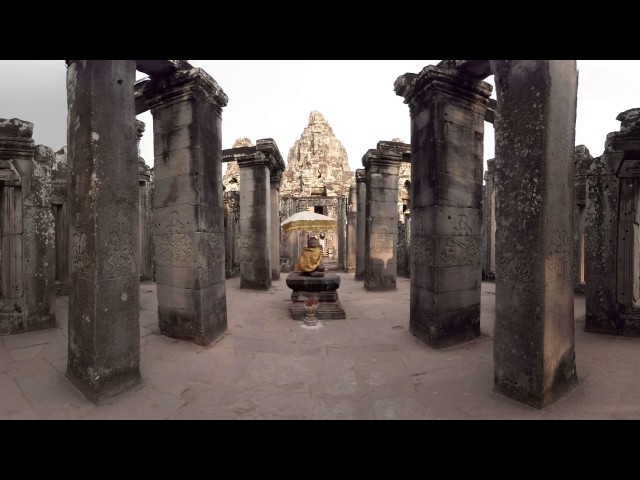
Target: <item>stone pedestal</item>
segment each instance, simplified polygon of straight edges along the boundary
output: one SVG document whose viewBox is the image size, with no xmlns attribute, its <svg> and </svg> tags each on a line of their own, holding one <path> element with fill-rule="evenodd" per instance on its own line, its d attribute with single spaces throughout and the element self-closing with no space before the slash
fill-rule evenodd
<svg viewBox="0 0 640 480">
<path fill-rule="evenodd" d="M 337 290 L 340 285 L 340 276 L 333 273 L 325 273 L 323 277 L 312 277 L 296 272 L 291 272 L 286 279 L 287 286 L 292 289 L 290 313 L 294 320 L 303 320 L 305 316 L 305 310 L 304 303 L 307 297 L 314 296 L 318 297 L 319 301 L 316 318 L 320 320 L 341 319 L 346 319 L 346 315 L 341 303 L 338 298 Z"/>
<path fill-rule="evenodd" d="M 136 64 L 131 60 L 72 60 L 67 70 L 68 118 L 68 154 L 69 182 L 68 199 L 71 279 L 69 301 L 68 361 L 67 376 L 90 400 L 97 402 L 128 389 L 141 381 L 139 368 L 140 354 L 138 248 L 138 158 L 136 146 L 134 91 Z"/>
<path fill-rule="evenodd" d="M 576 383 L 572 257 L 574 163 L 577 74 L 575 61 L 499 61 L 491 61 L 497 88 L 496 143 L 497 224 L 496 237 L 496 316 L 494 330 L 494 390 L 515 400 L 541 408 L 551 403 Z"/>
<path fill-rule="evenodd" d="M 227 312 L 225 282 L 224 214 L 222 185 L 221 114 L 229 99 L 212 77 L 201 69 L 193 68 L 155 77 L 146 83 L 142 93 L 151 109 L 154 132 L 154 230 L 159 323 L 162 334 L 175 338 L 189 340 L 201 345 L 208 345 L 227 330 Z"/>
</svg>

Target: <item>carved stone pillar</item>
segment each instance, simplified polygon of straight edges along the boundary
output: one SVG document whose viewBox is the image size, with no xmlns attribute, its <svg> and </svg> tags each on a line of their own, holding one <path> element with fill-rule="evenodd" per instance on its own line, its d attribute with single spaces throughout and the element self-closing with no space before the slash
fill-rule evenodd
<svg viewBox="0 0 640 480">
<path fill-rule="evenodd" d="M 134 102 L 135 60 L 76 60 L 70 62 L 67 72 L 68 118 L 68 153 L 69 185 L 68 198 L 71 277 L 69 304 L 69 347 L 67 377 L 91 400 L 98 401 L 116 394 L 140 382 L 139 306 L 138 243 L 138 177 Z"/>
<path fill-rule="evenodd" d="M 497 89 L 496 142 L 497 224 L 496 235 L 496 317 L 494 329 L 494 387 L 496 391 L 516 400 L 541 408 L 551 403 L 576 383 L 572 257 L 574 161 L 577 84 L 576 62 L 556 60 L 510 61 L 491 61 Z"/>
<path fill-rule="evenodd" d="M 364 280 L 365 264 L 365 246 L 366 224 L 365 209 L 366 211 L 366 177 L 364 169 L 356 169 L 356 176 L 357 200 L 356 241 L 356 263 L 355 280 L 359 281 Z"/>
<path fill-rule="evenodd" d="M 146 83 L 143 94 L 149 104 L 154 121 L 154 230 L 159 323 L 162 334 L 176 338 L 189 340 L 201 345 L 208 345 L 227 330 L 227 312 L 225 278 L 224 210 L 223 201 L 221 139 L 222 109 L 229 99 L 212 77 L 198 67 L 159 76 Z"/>
<path fill-rule="evenodd" d="M 277 252 L 278 260 L 277 267 L 272 265 L 273 253 L 272 230 L 276 222 L 272 221 L 272 216 L 279 207 L 279 201 L 272 207 L 272 177 L 279 177 L 284 169 L 284 162 L 273 139 L 262 139 L 257 141 L 255 146 L 244 146 L 224 150 L 223 155 L 226 161 L 237 161 L 240 169 L 240 253 L 240 287 L 269 290 L 273 276 L 273 269 L 279 268 L 279 252 Z M 278 224 L 275 235 L 279 237 L 279 215 L 275 214 Z"/>
<path fill-rule="evenodd" d="M 362 162 L 365 167 L 366 183 L 366 199 L 365 215 L 366 219 L 365 234 L 365 260 L 364 285 L 367 290 L 377 291 L 392 290 L 396 288 L 397 262 L 398 209 L 397 205 L 398 189 L 398 175 L 404 152 L 409 151 L 409 145 L 397 142 L 384 142 L 380 141 L 375 150 L 369 150 L 363 157 Z"/>
<path fill-rule="evenodd" d="M 480 334 L 480 306 L 482 267 L 482 188 L 484 119 L 492 86 L 484 82 L 473 80 L 448 68 L 428 66 L 419 75 L 407 74 L 396 80 L 396 93 L 404 97 L 410 108 L 411 122 L 411 289 L 410 330 L 419 339 L 435 349 L 474 339 Z"/>
<path fill-rule="evenodd" d="M 347 213 L 346 250 L 347 250 L 346 259 L 345 271 L 349 273 L 354 273 L 356 269 L 357 235 L 357 186 L 350 186 L 347 209 Z"/>
<path fill-rule="evenodd" d="M 54 154 L 49 147 L 35 146 L 32 138 L 33 124 L 19 119 L 0 119 L 0 208 L 2 212 L 1 226 L 0 299 L 0 335 L 23 333 L 55 326 L 55 249 L 54 220 L 51 211 L 51 170 Z"/>
<path fill-rule="evenodd" d="M 271 264 L 272 280 L 280 280 L 280 244 L 281 240 L 280 236 L 281 232 L 279 214 L 279 203 L 280 205 L 279 192 L 283 169 L 276 169 L 270 176 L 270 194 L 271 216 Z"/>
</svg>

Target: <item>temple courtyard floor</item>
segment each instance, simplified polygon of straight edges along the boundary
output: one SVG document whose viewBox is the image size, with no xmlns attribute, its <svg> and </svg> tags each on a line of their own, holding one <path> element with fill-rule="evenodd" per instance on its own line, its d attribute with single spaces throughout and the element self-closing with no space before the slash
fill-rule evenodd
<svg viewBox="0 0 640 480">
<path fill-rule="evenodd" d="M 409 279 L 398 277 L 396 292 L 370 293 L 349 273 L 340 273 L 341 285 L 337 292 L 348 317 L 343 320 L 326 320 L 312 328 L 290 318 L 291 290 L 286 286 L 284 273 L 268 292 L 240 289 L 239 277 L 226 280 L 228 331 L 214 343 L 206 347 L 160 335 L 157 323 L 156 283 L 141 283 L 140 338 L 142 384 L 99 405 L 92 403 L 66 379 L 68 297 L 58 297 L 56 307 L 58 327 L 35 332 L 0 337 L 0 419 L 92 419 L 295 420 L 472 419 L 567 420 L 640 419 L 640 339 L 584 332 L 585 296 L 575 295 L 575 347 L 578 384 L 566 395 L 544 409 L 535 409 L 493 392 L 493 330 L 495 307 L 495 283 L 482 283 L 481 336 L 467 344 L 436 350 L 424 345 L 409 332 Z"/>
</svg>

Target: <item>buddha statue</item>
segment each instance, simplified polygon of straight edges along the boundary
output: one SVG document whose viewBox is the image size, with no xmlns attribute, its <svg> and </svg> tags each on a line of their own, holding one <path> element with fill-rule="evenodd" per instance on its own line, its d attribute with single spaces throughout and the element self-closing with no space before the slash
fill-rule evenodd
<svg viewBox="0 0 640 480">
<path fill-rule="evenodd" d="M 307 246 L 303 249 L 292 271 L 308 276 L 319 277 L 323 277 L 324 275 L 325 268 L 322 261 L 322 250 L 319 244 L 318 237 L 313 236 L 308 239 Z"/>
</svg>

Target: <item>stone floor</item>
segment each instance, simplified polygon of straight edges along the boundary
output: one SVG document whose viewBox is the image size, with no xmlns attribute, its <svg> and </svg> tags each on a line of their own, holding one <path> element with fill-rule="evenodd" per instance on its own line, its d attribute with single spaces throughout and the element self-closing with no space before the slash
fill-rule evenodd
<svg viewBox="0 0 640 480">
<path fill-rule="evenodd" d="M 347 320 L 328 320 L 314 328 L 289 318 L 290 294 L 283 275 L 268 292 L 239 289 L 239 278 L 227 279 L 228 333 L 207 348 L 161 336 L 157 326 L 157 304 L 155 283 L 141 284 L 141 372 L 144 384 L 99 406 L 88 401 L 66 378 L 68 296 L 57 298 L 58 328 L 0 338 L 0 419 L 455 419 L 640 419 L 640 338 L 626 338 L 584 332 L 584 296 L 575 297 L 576 337 L 576 360 L 579 383 L 569 394 L 543 410 L 534 409 L 493 392 L 492 332 L 494 319 L 495 284 L 486 282 L 482 286 L 481 337 L 463 345 L 435 351 L 419 342 L 408 331 L 410 280 L 400 277 L 395 292 L 369 293 L 351 274 L 341 273 L 340 299 L 347 313 Z"/>
</svg>

